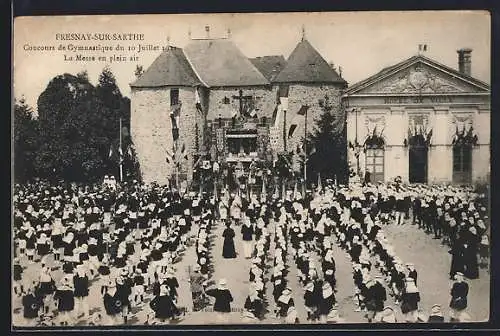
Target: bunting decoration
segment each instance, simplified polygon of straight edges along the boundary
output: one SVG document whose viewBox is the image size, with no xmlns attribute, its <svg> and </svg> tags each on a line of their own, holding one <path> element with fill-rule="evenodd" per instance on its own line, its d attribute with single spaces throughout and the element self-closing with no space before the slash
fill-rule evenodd
<svg viewBox="0 0 500 336">
<path fill-rule="evenodd" d="M 468 114 L 470 115 L 462 116 L 454 115 L 453 123 L 455 124 L 455 132 L 453 136 L 452 143 L 454 145 L 469 145 L 473 146 L 477 144 L 478 138 L 477 134 L 474 131 L 473 124 L 472 115 Z"/>
<path fill-rule="evenodd" d="M 185 144 L 183 143 L 180 149 L 181 150 L 178 150 L 172 154 L 170 151 L 166 150 L 166 162 L 170 164 L 171 163 L 178 165 L 180 164 L 180 160 L 188 160 L 188 155 L 187 153 Z"/>
<path fill-rule="evenodd" d="M 428 120 L 428 116 L 424 115 L 418 115 L 410 118 L 410 121 L 408 131 L 408 137 L 404 141 L 404 146 L 410 146 L 414 145 L 418 143 L 426 146 L 430 146 L 432 137 L 433 131 L 429 124 Z"/>
<path fill-rule="evenodd" d="M 460 131 L 457 124 L 456 128 L 452 143 L 453 146 L 474 146 L 477 144 L 478 140 L 478 136 L 474 132 L 474 131 L 473 127 L 470 127 L 467 131 L 464 126 Z"/>
</svg>

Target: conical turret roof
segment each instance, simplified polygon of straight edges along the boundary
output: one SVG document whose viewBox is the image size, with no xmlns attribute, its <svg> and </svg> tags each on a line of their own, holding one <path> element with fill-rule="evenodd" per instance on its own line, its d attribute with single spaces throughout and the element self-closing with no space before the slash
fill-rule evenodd
<svg viewBox="0 0 500 336">
<path fill-rule="evenodd" d="M 298 44 L 290 55 L 284 68 L 274 79 L 273 82 L 280 83 L 334 83 L 343 85 L 347 85 L 347 82 L 339 76 L 337 72 L 332 68 L 312 45 L 304 38 Z"/>
<path fill-rule="evenodd" d="M 130 85 L 132 87 L 151 87 L 174 86 L 193 86 L 200 85 L 201 83 L 187 60 L 183 51 L 181 48 L 171 46 L 164 50 L 160 55 L 142 75 L 142 76 Z"/>
</svg>

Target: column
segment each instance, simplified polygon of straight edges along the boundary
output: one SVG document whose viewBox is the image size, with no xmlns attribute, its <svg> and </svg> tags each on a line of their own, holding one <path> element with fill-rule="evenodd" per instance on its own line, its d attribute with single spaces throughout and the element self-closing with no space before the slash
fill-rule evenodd
<svg viewBox="0 0 500 336">
<path fill-rule="evenodd" d="M 474 130 L 478 137 L 477 145 L 473 148 L 472 157 L 472 181 L 475 183 L 483 183 L 487 182 L 490 174 L 490 130 L 491 126 L 490 113 L 490 106 L 480 106 L 474 116 L 474 120 L 473 124 Z"/>
<path fill-rule="evenodd" d="M 397 106 L 392 106 L 387 114 L 386 129 L 385 133 L 386 137 L 385 168 L 385 180 L 393 180 L 396 176 L 400 176 L 405 182 L 408 178 L 408 162 L 407 151 L 403 144 L 404 144 L 404 139 L 407 131 L 408 125 L 407 117 L 405 113 L 405 107 Z"/>
<path fill-rule="evenodd" d="M 431 140 L 431 146 L 429 150 L 428 173 L 428 183 L 443 183 L 452 181 L 452 159 L 453 161 L 452 152 L 450 130 L 452 127 L 450 123 L 449 112 L 449 106 L 436 106 L 434 109 L 433 116 L 434 122 L 432 123 L 433 133 Z"/>
</svg>

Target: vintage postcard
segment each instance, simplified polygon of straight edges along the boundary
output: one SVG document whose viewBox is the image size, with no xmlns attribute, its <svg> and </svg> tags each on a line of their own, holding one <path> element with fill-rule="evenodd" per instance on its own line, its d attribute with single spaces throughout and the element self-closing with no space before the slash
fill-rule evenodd
<svg viewBox="0 0 500 336">
<path fill-rule="evenodd" d="M 443 11 L 355 12 L 15 17 L 13 48 L 14 100 L 13 104 L 12 321 L 13 328 L 198 325 L 242 324 L 449 323 L 488 321 L 490 313 L 490 14 L 482 11 Z"/>
</svg>

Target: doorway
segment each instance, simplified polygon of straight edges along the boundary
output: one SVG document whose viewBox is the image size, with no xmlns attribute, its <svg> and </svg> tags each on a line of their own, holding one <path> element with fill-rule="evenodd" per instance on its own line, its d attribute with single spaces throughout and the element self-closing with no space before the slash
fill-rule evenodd
<svg viewBox="0 0 500 336">
<path fill-rule="evenodd" d="M 427 183 L 428 167 L 428 147 L 422 135 L 416 135 L 410 139 L 409 152 L 409 183 Z"/>
</svg>

